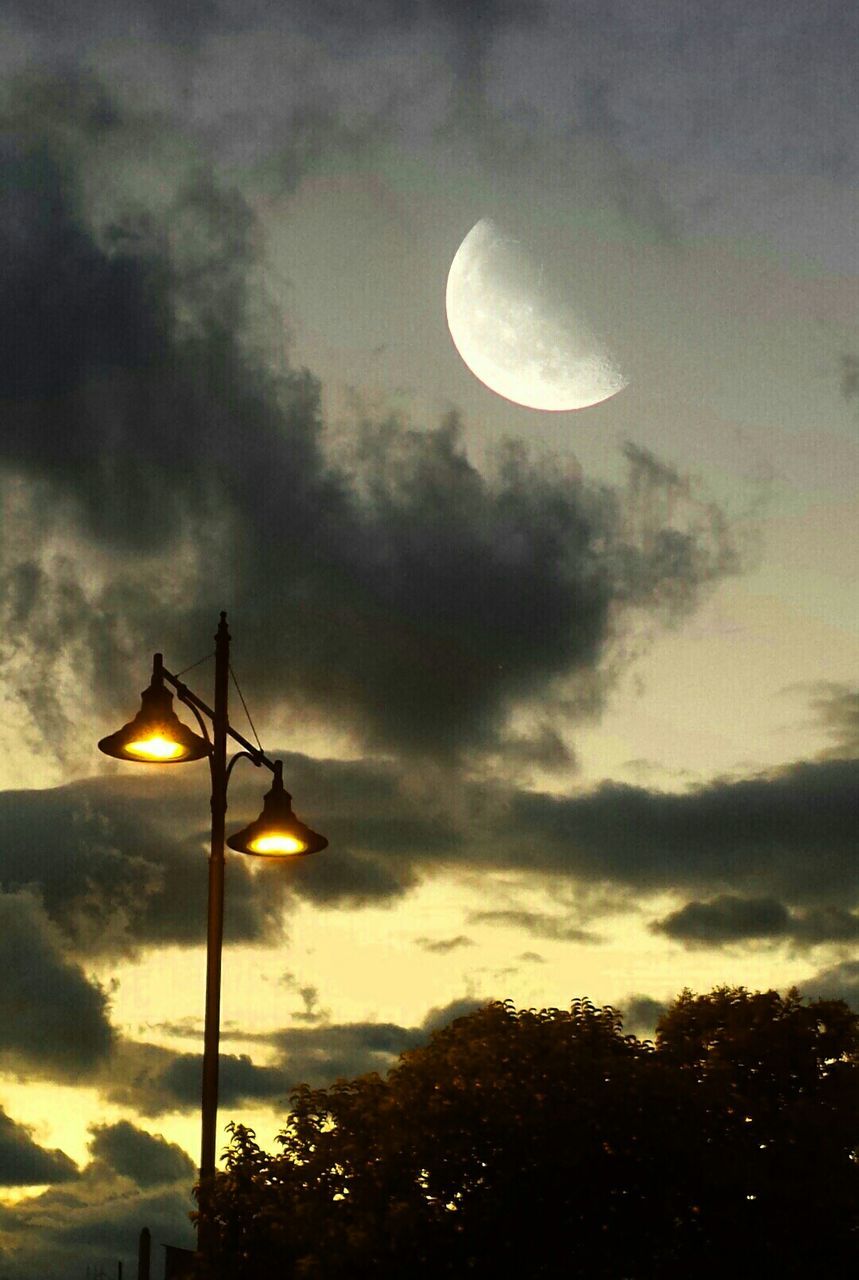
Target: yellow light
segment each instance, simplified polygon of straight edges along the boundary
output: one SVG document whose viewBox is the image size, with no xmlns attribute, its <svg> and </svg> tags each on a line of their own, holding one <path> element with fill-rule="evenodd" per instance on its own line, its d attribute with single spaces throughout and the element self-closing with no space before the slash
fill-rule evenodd
<svg viewBox="0 0 859 1280">
<path fill-rule="evenodd" d="M 252 840 L 247 847 L 251 852 L 263 854 L 292 854 L 304 852 L 307 846 L 305 842 L 285 833 L 275 833 L 270 835 L 260 836 Z"/>
<path fill-rule="evenodd" d="M 173 760 L 184 754 L 187 750 L 184 746 L 161 735 L 154 735 L 148 738 L 131 742 L 125 745 L 125 751 L 132 755 L 151 760 Z"/>
</svg>

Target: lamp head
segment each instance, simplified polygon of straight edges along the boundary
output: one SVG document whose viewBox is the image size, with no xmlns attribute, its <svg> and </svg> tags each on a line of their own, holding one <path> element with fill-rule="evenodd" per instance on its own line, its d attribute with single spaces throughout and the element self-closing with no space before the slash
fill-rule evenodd
<svg viewBox="0 0 859 1280">
<path fill-rule="evenodd" d="M 177 763 L 200 759 L 210 754 L 209 743 L 180 721 L 173 708 L 173 696 L 163 684 L 161 654 L 156 654 L 151 684 L 141 694 L 141 708 L 133 719 L 116 732 L 100 740 L 97 747 L 103 752 L 117 759 L 158 764 Z"/>
<path fill-rule="evenodd" d="M 226 841 L 228 847 L 241 853 L 267 857 L 283 857 L 290 858 L 304 856 L 321 851 L 327 847 L 328 839 L 312 830 L 297 819 L 292 810 L 290 794 L 284 790 L 282 779 L 282 764 L 278 761 L 271 790 L 265 795 L 263 811 L 258 818 Z"/>
</svg>

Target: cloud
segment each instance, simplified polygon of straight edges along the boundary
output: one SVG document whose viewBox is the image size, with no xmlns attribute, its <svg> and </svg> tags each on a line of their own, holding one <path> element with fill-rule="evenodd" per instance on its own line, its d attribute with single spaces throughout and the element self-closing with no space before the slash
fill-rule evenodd
<svg viewBox="0 0 859 1280">
<path fill-rule="evenodd" d="M 331 1023 L 327 1021 L 300 1026 L 290 1025 L 268 1032 L 241 1034 L 243 1042 L 262 1044 L 275 1059 L 271 1065 L 256 1064 L 249 1054 L 220 1054 L 219 1099 L 223 1108 L 263 1104 L 286 1108 L 289 1091 L 301 1082 L 323 1087 L 338 1078 L 351 1078 L 373 1071 L 383 1073 L 395 1065 L 400 1054 L 424 1043 L 432 1032 L 481 1006 L 481 1000 L 462 998 L 429 1010 L 420 1024 L 409 1026 L 388 1022 Z M 109 1102 L 151 1117 L 174 1111 L 190 1112 L 199 1107 L 202 1054 L 180 1053 L 153 1044 L 120 1039 L 111 1059 L 91 1081 Z M 110 1140 L 125 1150 L 146 1143 L 146 1150 L 153 1150 L 146 1134 L 143 1139 L 131 1139 L 124 1131 Z"/>
<path fill-rule="evenodd" d="M 400 1053 L 417 1046 L 426 1040 L 426 1030 L 421 1027 L 405 1027 L 395 1023 L 360 1022 L 297 1028 L 288 1027 L 265 1038 L 278 1051 L 283 1071 L 288 1073 L 290 1088 L 301 1082 L 317 1085 L 328 1084 L 339 1078 L 351 1078 L 374 1071 L 383 1074 L 394 1065 Z"/>
<path fill-rule="evenodd" d="M 202 1053 L 178 1053 L 152 1044 L 127 1040 L 119 1042 L 109 1064 L 91 1079 L 108 1102 L 132 1109 L 142 1116 L 155 1117 L 174 1111 L 187 1112 L 199 1108 L 202 1071 Z M 255 1064 L 247 1054 L 220 1054 L 219 1101 L 224 1108 L 262 1102 L 286 1100 L 292 1080 L 281 1068 Z"/>
<path fill-rule="evenodd" d="M 194 1204 L 190 1193 L 195 1176 L 194 1164 L 182 1149 L 125 1121 L 92 1126 L 91 1159 L 80 1172 L 62 1152 L 47 1152 L 28 1141 L 28 1131 L 3 1117 L 1 1146 L 4 1166 L 8 1147 L 13 1173 L 5 1182 L 52 1183 L 47 1190 L 4 1207 L 0 1224 L 0 1260 L 4 1280 L 29 1280 L 31 1276 L 60 1277 L 97 1265 L 114 1269 L 119 1258 L 125 1271 L 134 1275 L 138 1240 L 142 1226 L 150 1227 L 154 1247 L 165 1242 L 193 1248 L 193 1234 L 188 1215 Z"/>
<path fill-rule="evenodd" d="M 843 397 L 847 400 L 859 397 L 859 357 L 854 353 L 843 353 L 840 359 L 840 387 Z"/>
<path fill-rule="evenodd" d="M 694 945 L 718 945 L 722 943 L 759 938 L 782 938 L 788 933 L 790 917 L 786 907 L 772 898 L 746 898 L 726 893 L 709 902 L 690 902 L 650 926 L 653 930 Z"/>
<path fill-rule="evenodd" d="M 427 937 L 421 937 L 415 938 L 415 944 L 425 951 L 434 954 L 448 954 L 455 950 L 475 945 L 473 940 L 464 935 L 460 934 L 449 938 L 432 939 Z"/>
<path fill-rule="evenodd" d="M 296 992 L 300 997 L 303 1003 L 303 1009 L 293 1011 L 291 1015 L 294 1021 L 310 1024 L 326 1021 L 330 1018 L 330 1011 L 319 1006 L 319 990 L 314 984 L 302 985 L 296 975 L 289 971 L 285 971 L 277 980 L 278 984 Z"/>
<path fill-rule="evenodd" d="M 311 985 L 299 986 L 299 993 L 304 1003 L 304 1009 L 293 1012 L 292 1016 L 294 1020 L 310 1024 L 316 1023 L 325 1020 L 330 1012 L 319 1007 L 319 996 L 318 987 Z"/>
<path fill-rule="evenodd" d="M 855 1012 L 859 1012 L 859 960 L 843 960 L 810 976 L 798 984 L 804 995 L 810 998 L 828 998 L 845 1000 Z"/>
<path fill-rule="evenodd" d="M 652 1037 L 658 1020 L 668 1007 L 669 1002 L 661 1001 L 642 993 L 631 993 L 618 1003 L 623 1015 L 624 1032 L 640 1037 Z"/>
<path fill-rule="evenodd" d="M 127 1259 L 127 1269 L 136 1263 L 137 1242 L 142 1226 L 148 1225 L 155 1245 L 165 1243 L 190 1249 L 194 1249 L 194 1232 L 188 1217 L 197 1204 L 190 1196 L 190 1186 L 187 1191 L 158 1189 L 144 1194 L 124 1197 L 117 1203 L 107 1198 L 103 1201 L 77 1207 L 66 1213 L 64 1221 L 58 1221 L 45 1244 L 65 1253 L 66 1266 L 70 1257 L 75 1257 L 82 1263 L 94 1255 L 108 1258 L 113 1266 L 118 1256 Z"/>
<path fill-rule="evenodd" d="M 803 912 L 790 912 L 783 903 L 769 897 L 747 898 L 732 894 L 723 894 L 708 902 L 692 901 L 650 926 L 653 931 L 663 933 L 690 946 L 715 946 L 758 939 L 789 940 L 798 946 L 810 946 L 828 943 L 859 940 L 859 915 L 834 905 L 830 905 Z"/>
<path fill-rule="evenodd" d="M 490 909 L 469 913 L 469 920 L 473 923 L 481 923 L 504 926 L 521 929 L 535 936 L 564 941 L 587 942 L 591 943 L 599 941 L 598 936 L 567 920 L 546 913 L 517 909 Z"/>
<path fill-rule="evenodd" d="M 0 970 L 4 974 L 0 990 L 0 1056 L 7 1069 L 73 1080 L 108 1058 L 113 1042 L 106 992 L 87 978 L 79 966 L 63 956 L 62 938 L 34 893 L 23 891 L 0 893 Z"/>
<path fill-rule="evenodd" d="M 469 996 L 456 999 L 442 1006 L 435 1007 L 429 1010 L 422 1022 L 421 1029 L 425 1035 L 444 1028 L 460 1017 L 466 1017 L 477 1009 L 483 1007 L 485 1000 L 479 1000 Z"/>
<path fill-rule="evenodd" d="M 672 891 L 681 897 L 680 915 L 670 917 L 661 932 L 700 938 L 778 937 L 801 946 L 855 937 L 852 909 L 859 903 L 859 873 L 854 855 L 854 817 L 859 799 L 859 761 L 834 758 L 800 762 L 745 778 L 720 778 L 675 794 L 612 782 L 567 796 L 520 789 L 502 779 L 480 780 L 411 769 L 407 761 L 319 760 L 284 752 L 286 777 L 299 813 L 329 837 L 329 849 L 295 867 L 261 866 L 254 875 L 246 859 L 229 857 L 225 936 L 231 941 L 278 941 L 291 896 L 341 909 L 396 900 L 427 877 L 457 868 L 515 870 L 541 882 L 591 886 L 606 911 L 629 908 L 632 895 Z M 0 793 L 0 808 L 9 840 L 0 851 L 0 881 L 10 889 L 31 885 L 62 935 L 58 940 L 81 956 L 128 954 L 147 946 L 202 943 L 205 923 L 205 790 L 194 777 L 127 774 L 41 791 Z M 594 941 L 575 919 L 511 908 L 480 917 L 485 922 L 523 928 L 538 936 Z M 259 810 L 258 778 L 238 774 L 229 817 L 237 828 Z"/>
<path fill-rule="evenodd" d="M 117 1174 L 129 1178 L 143 1189 L 183 1180 L 189 1186 L 195 1179 L 194 1163 L 182 1148 L 158 1135 L 151 1134 L 124 1120 L 116 1123 L 93 1126 L 89 1149 L 93 1158 L 103 1162 Z"/>
<path fill-rule="evenodd" d="M 479 471 L 466 455 L 456 417 L 421 431 L 394 421 L 363 424 L 347 463 L 328 460 L 316 383 L 308 373 L 272 371 L 252 305 L 260 270 L 253 211 L 244 196 L 162 139 L 157 120 L 132 118 L 89 79 L 24 84 L 6 132 L 0 238 L 11 266 L 0 326 L 17 336 L 0 357 L 0 385 L 8 408 L 0 464 L 15 501 L 1 566 L 8 668 L 16 693 L 49 745 L 63 741 L 63 673 L 70 663 L 105 715 L 127 714 L 127 698 L 148 652 L 185 653 L 189 636 L 207 637 L 226 597 L 242 628 L 243 682 L 254 706 L 282 706 L 339 726 L 371 747 L 448 758 L 502 744 L 514 705 L 552 697 L 559 680 L 594 682 L 625 619 L 646 615 L 665 622 L 694 607 L 703 590 L 740 566 L 733 536 L 721 511 L 638 445 L 626 446 L 627 484 L 613 489 L 532 461 L 518 446 L 502 451 L 493 473 Z M 152 184 L 134 187 L 128 174 L 133 156 L 152 171 Z M 531 749 L 557 753 L 558 744 L 544 736 Z"/>
<path fill-rule="evenodd" d="M 821 759 L 859 759 L 859 690 L 849 685 L 828 681 L 820 681 L 790 687 L 806 694 L 818 725 L 822 726 L 834 740 L 831 746 L 820 753 Z"/>
<path fill-rule="evenodd" d="M 788 906 L 849 906 L 859 894 L 859 872 L 853 852 L 856 805 L 859 800 L 859 760 L 802 761 L 743 779 L 718 779 L 676 795 L 608 781 L 590 792 L 564 797 L 535 792 L 511 793 L 487 835 L 496 865 L 523 865 L 522 849 L 527 848 L 527 866 L 534 870 L 644 891 L 709 892 L 780 898 Z"/>
<path fill-rule="evenodd" d="M 16 1122 L 0 1107 L 0 1186 L 20 1186 L 67 1182 L 78 1177 L 78 1167 L 65 1153 L 57 1149 L 49 1150 L 36 1143 L 32 1136 L 32 1128 Z"/>
<path fill-rule="evenodd" d="M 62 1188 L 50 1188 L 38 1196 L 17 1202 L 5 1215 L 2 1262 L 3 1274 L 11 1280 L 28 1280 L 35 1275 L 59 1279 L 70 1273 L 84 1275 L 86 1267 L 101 1266 L 106 1274 L 121 1260 L 124 1274 L 136 1275 L 137 1244 L 142 1226 L 150 1227 L 154 1255 L 159 1244 L 166 1242 L 186 1248 L 194 1248 L 194 1234 L 188 1215 L 195 1206 L 189 1189 L 157 1187 L 147 1191 L 130 1190 L 128 1182 L 112 1175 L 100 1162 L 92 1163 L 77 1182 Z"/>
<path fill-rule="evenodd" d="M 137 777 L 128 781 L 107 778 L 58 788 L 0 793 L 0 815 L 6 839 L 0 852 L 0 882 L 8 888 L 36 886 L 46 914 L 61 930 L 63 941 L 81 955 L 131 955 L 142 946 L 171 944 L 198 945 L 205 939 L 206 906 L 207 788 L 198 778 L 178 779 L 166 786 L 163 779 Z M 227 937 L 238 942 L 282 938 L 281 913 L 287 887 L 283 877 L 256 882 L 243 860 L 231 860 L 230 890 L 225 911 Z"/>
</svg>

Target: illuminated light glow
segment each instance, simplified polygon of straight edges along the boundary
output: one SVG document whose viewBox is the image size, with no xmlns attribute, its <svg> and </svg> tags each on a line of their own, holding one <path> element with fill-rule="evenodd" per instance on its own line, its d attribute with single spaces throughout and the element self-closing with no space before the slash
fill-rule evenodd
<svg viewBox="0 0 859 1280">
<path fill-rule="evenodd" d="M 603 344 L 569 308 L 549 301 L 543 285 L 543 272 L 522 251 L 517 242 L 484 217 L 467 233 L 451 263 L 446 287 L 446 315 L 452 340 L 467 367 L 489 389 L 514 403 L 533 409 L 556 412 L 576 410 L 594 405 L 616 395 L 628 382 Z"/>
<path fill-rule="evenodd" d="M 148 738 L 128 743 L 125 747 L 125 751 L 134 756 L 152 760 L 172 760 L 186 754 L 186 748 L 181 744 L 157 734 Z"/>
<path fill-rule="evenodd" d="M 306 843 L 290 835 L 283 833 L 275 833 L 270 835 L 255 838 L 247 846 L 251 852 L 263 854 L 294 854 L 304 852 L 306 848 Z"/>
</svg>

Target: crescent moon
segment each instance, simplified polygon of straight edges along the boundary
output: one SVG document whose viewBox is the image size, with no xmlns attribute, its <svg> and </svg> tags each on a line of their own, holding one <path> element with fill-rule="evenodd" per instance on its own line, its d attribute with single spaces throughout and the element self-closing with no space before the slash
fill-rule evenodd
<svg viewBox="0 0 859 1280">
<path fill-rule="evenodd" d="M 485 218 L 475 224 L 462 241 L 452 261 L 446 287 L 446 315 L 452 341 L 467 367 L 487 388 L 514 403 L 533 409 L 555 412 L 577 410 L 605 401 L 627 385 L 627 380 L 603 344 L 569 308 L 551 302 L 543 286 L 543 274 L 512 237 L 506 236 L 493 221 Z"/>
</svg>

